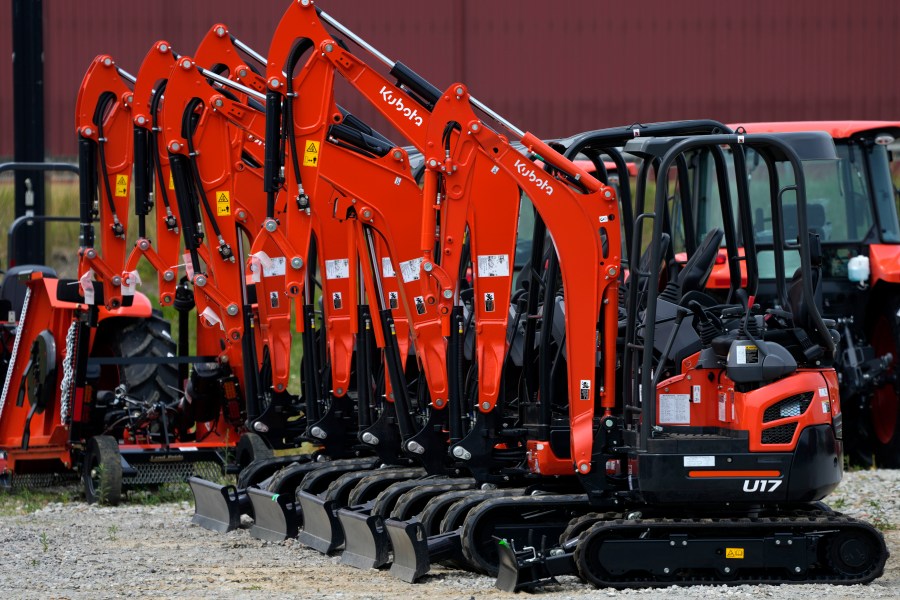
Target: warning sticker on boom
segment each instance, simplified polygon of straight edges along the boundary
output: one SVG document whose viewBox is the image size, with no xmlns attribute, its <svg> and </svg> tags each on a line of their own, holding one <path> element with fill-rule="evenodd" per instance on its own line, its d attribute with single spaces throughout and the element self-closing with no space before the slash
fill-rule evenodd
<svg viewBox="0 0 900 600">
<path fill-rule="evenodd" d="M 116 179 L 115 186 L 115 197 L 128 197 L 128 187 L 129 177 L 126 175 L 118 175 Z"/>
<path fill-rule="evenodd" d="M 327 260 L 325 261 L 326 273 L 326 279 L 349 279 L 349 259 L 345 258 L 343 259 Z"/>
<path fill-rule="evenodd" d="M 317 167 L 319 155 L 320 142 L 311 140 L 307 140 L 304 145 L 305 145 L 303 164 L 305 166 Z"/>
<path fill-rule="evenodd" d="M 230 199 L 230 193 L 225 190 L 215 192 L 216 194 L 217 216 L 230 216 L 231 212 Z"/>
<path fill-rule="evenodd" d="M 420 279 L 420 268 L 423 259 L 421 257 L 399 263 L 402 279 L 406 283 Z"/>
<path fill-rule="evenodd" d="M 499 255 L 478 255 L 477 259 L 478 267 L 478 277 L 488 277 L 509 276 L 509 256 L 504 253 Z"/>
<path fill-rule="evenodd" d="M 169 176 L 169 180 L 168 187 L 171 191 L 175 189 L 174 183 L 174 179 L 172 174 L 170 171 Z"/>
<path fill-rule="evenodd" d="M 383 277 L 395 277 L 396 274 L 389 257 L 382 257 L 382 273 Z"/>
<path fill-rule="evenodd" d="M 580 400 L 590 400 L 591 392 L 591 381 L 583 379 L 580 382 Z"/>
</svg>

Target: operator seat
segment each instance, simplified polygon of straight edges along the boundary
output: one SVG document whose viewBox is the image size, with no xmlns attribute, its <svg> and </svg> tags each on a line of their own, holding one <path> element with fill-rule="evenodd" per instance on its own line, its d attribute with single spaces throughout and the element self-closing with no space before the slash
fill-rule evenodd
<svg viewBox="0 0 900 600">
<path fill-rule="evenodd" d="M 42 273 L 45 278 L 58 278 L 57 273 L 53 268 L 42 265 L 18 265 L 7 270 L 0 287 L 0 318 L 4 319 L 10 311 L 14 312 L 14 321 L 18 321 L 23 305 L 27 287 L 19 278 L 23 273 L 36 272 Z"/>
<path fill-rule="evenodd" d="M 676 304 L 680 302 L 684 295 L 690 292 L 703 290 L 711 273 L 722 240 L 724 236 L 724 231 L 718 227 L 709 231 L 700 245 L 692 255 L 676 278 L 668 283 L 666 287 L 660 295 L 660 298 Z"/>
</svg>

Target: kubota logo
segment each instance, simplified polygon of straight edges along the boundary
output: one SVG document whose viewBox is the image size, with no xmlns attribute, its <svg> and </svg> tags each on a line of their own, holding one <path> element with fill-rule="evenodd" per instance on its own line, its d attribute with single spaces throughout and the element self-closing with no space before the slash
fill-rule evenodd
<svg viewBox="0 0 900 600">
<path fill-rule="evenodd" d="M 549 196 L 553 194 L 553 188 L 549 183 L 548 179 L 541 178 L 537 176 L 533 167 L 529 167 L 529 164 L 517 159 L 514 166 L 519 174 L 528 178 L 530 182 L 534 183 L 539 189 L 544 191 Z"/>
<path fill-rule="evenodd" d="M 402 99 L 394 96 L 393 91 L 383 86 L 380 93 L 384 101 L 389 105 L 394 106 L 395 110 L 400 112 L 417 126 L 421 127 L 423 124 L 423 118 L 417 114 L 416 108 L 411 109 L 405 106 Z"/>
</svg>

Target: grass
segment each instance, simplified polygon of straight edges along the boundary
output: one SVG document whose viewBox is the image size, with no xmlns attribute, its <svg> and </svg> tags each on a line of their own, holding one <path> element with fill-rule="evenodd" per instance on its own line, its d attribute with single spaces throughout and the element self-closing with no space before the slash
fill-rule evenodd
<svg viewBox="0 0 900 600">
<path fill-rule="evenodd" d="M 52 503 L 67 503 L 80 500 L 82 496 L 80 487 L 64 487 L 66 488 L 28 489 L 22 489 L 9 492 L 0 492 L 0 516 L 4 517 L 30 514 L 42 509 Z"/>
</svg>

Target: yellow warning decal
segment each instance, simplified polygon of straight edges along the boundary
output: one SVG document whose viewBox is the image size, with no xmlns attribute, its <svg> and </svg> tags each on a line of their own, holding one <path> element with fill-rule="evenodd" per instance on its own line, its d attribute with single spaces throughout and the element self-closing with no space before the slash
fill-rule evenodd
<svg viewBox="0 0 900 600">
<path fill-rule="evenodd" d="M 173 190 L 175 189 L 174 182 L 173 174 L 170 171 L 169 177 L 168 189 Z"/>
<path fill-rule="evenodd" d="M 305 166 L 317 167 L 318 162 L 320 142 L 311 140 L 308 140 L 305 145 L 303 164 Z"/>
<path fill-rule="evenodd" d="M 230 201 L 230 193 L 224 190 L 216 192 L 217 212 L 217 216 L 230 216 L 231 212 Z"/>
<path fill-rule="evenodd" d="M 128 197 L 128 187 L 129 177 L 126 175 L 119 175 L 116 177 L 115 188 L 115 197 Z"/>
<path fill-rule="evenodd" d="M 744 548 L 726 548 L 725 559 L 745 559 L 745 552 Z"/>
</svg>

